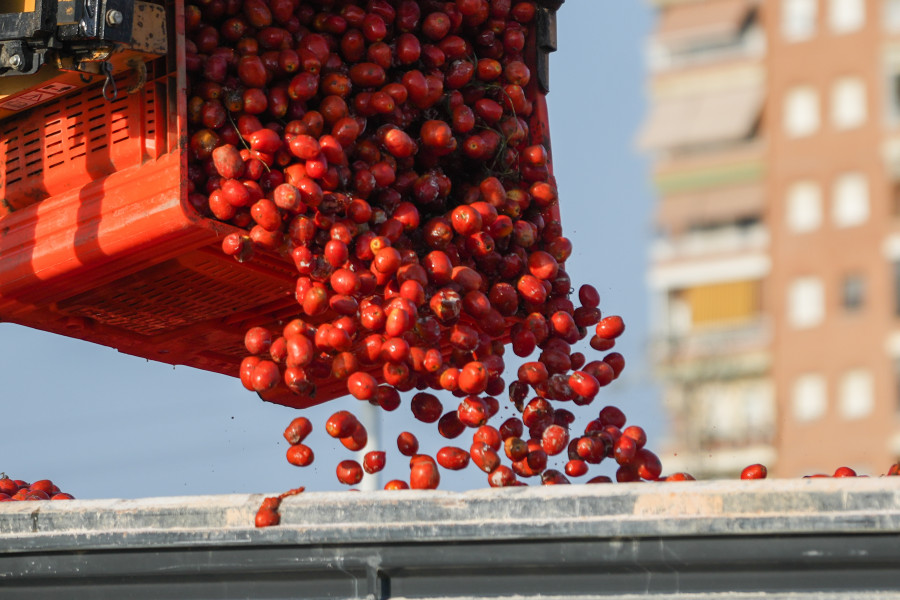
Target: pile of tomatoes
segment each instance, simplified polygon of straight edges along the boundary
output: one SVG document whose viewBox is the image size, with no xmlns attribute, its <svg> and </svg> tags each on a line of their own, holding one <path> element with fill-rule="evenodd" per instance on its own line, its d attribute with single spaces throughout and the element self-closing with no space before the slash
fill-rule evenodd
<svg viewBox="0 0 900 600">
<path fill-rule="evenodd" d="M 437 487 L 438 468 L 462 469 L 471 461 L 487 473 L 491 485 L 510 485 L 528 476 L 559 484 L 567 475 L 547 467 L 548 457 L 567 453 L 566 474 L 579 478 L 607 455 L 621 462 L 619 480 L 656 479 L 661 468 L 640 427 L 624 428 L 625 416 L 615 407 L 604 408 L 580 436 L 569 436 L 575 415 L 553 403 L 587 404 L 625 368 L 622 355 L 611 351 L 625 324 L 618 316 L 601 316 L 597 289 L 585 284 L 574 298 L 564 264 L 573 247 L 562 232 L 544 122 L 535 115 L 541 99 L 529 65 L 538 6 L 531 0 L 211 0 L 186 6 L 191 203 L 204 214 L 241 228 L 223 240 L 223 251 L 244 262 L 260 251 L 289 256 L 296 269 L 296 316 L 247 331 L 240 379 L 245 387 L 262 395 L 286 391 L 312 397 L 319 381 L 341 379 L 352 396 L 392 412 L 403 403 L 401 393 L 416 391 L 409 406 L 418 420 L 436 424 L 440 436 L 456 439 L 469 427 L 476 431 L 470 447 L 444 447 L 435 458 L 418 455 L 412 439 L 400 450 L 412 458 L 410 487 Z M 337 413 L 325 427 L 351 451 L 366 445 L 366 429 L 349 413 Z M 384 454 L 373 453 L 361 465 L 351 460 L 338 464 L 338 478 L 351 486 L 383 466 Z M 315 454 L 301 440 L 311 427 L 292 424 L 288 460 L 299 467 L 311 464 Z M 488 424 L 505 394 L 522 415 L 495 428 Z M 509 386 L 504 379 L 506 345 L 525 361 Z M 606 354 L 590 361 L 572 346 L 589 335 L 592 350 Z M 434 391 L 456 399 L 448 411 Z"/>
<path fill-rule="evenodd" d="M 212 0 L 186 7 L 191 131 L 190 199 L 201 212 L 246 230 L 225 237 L 223 251 L 244 261 L 260 250 L 289 256 L 296 268 L 297 319 L 248 330 L 241 378 L 245 386 L 263 395 L 286 389 L 301 395 L 314 396 L 317 382 L 334 378 L 345 380 L 349 393 L 389 409 L 399 402 L 395 392 L 421 387 L 478 395 L 502 393 L 503 343 L 512 328 L 513 349 L 527 357 L 540 344 L 548 353 L 548 373 L 534 372 L 533 381 L 571 372 L 570 346 L 600 320 L 597 293 L 586 288 L 584 305 L 576 308 L 569 298 L 571 283 L 561 265 L 573 250 L 559 223 L 556 188 L 550 177 L 548 151 L 539 132 L 531 132 L 535 86 L 523 54 L 537 8 L 530 0 L 313 2 L 294 0 Z M 596 392 L 591 369 L 607 383 L 622 360 L 616 358 L 571 377 L 572 393 L 555 378 L 554 392 L 588 397 Z"/>
<path fill-rule="evenodd" d="M 22 480 L 12 479 L 4 474 L 0 474 L 0 502 L 13 501 L 61 500 L 68 499 L 75 499 L 72 495 L 62 492 L 52 481 L 47 479 L 35 481 L 32 484 Z"/>
</svg>

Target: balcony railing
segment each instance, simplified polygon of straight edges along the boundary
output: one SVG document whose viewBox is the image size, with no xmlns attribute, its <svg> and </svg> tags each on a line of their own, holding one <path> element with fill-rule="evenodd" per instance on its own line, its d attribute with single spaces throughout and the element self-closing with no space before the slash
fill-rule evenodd
<svg viewBox="0 0 900 600">
<path fill-rule="evenodd" d="M 747 58 L 762 58 L 766 53 L 767 44 L 765 34 L 761 28 L 756 27 L 747 31 L 742 35 L 734 38 L 706 43 L 696 43 L 685 42 L 674 44 L 666 44 L 652 38 L 647 45 L 647 62 L 650 69 L 654 72 L 708 65 L 714 63 Z"/>
<path fill-rule="evenodd" d="M 718 254 L 734 253 L 751 250 L 760 250 L 769 246 L 769 234 L 765 225 L 760 223 L 749 227 L 732 226 L 722 227 L 706 231 L 692 232 L 676 238 L 663 238 L 655 240 L 651 246 L 651 260 L 656 261 L 665 261 Z"/>
<path fill-rule="evenodd" d="M 654 338 L 652 356 L 655 364 L 663 368 L 690 366 L 696 369 L 706 368 L 711 370 L 724 368 L 721 364 L 721 359 L 730 359 L 749 354 L 766 353 L 771 341 L 771 327 L 768 319 L 761 316 L 749 321 L 699 328 L 680 334 L 659 335 Z M 701 361 L 705 364 L 692 364 Z"/>
</svg>

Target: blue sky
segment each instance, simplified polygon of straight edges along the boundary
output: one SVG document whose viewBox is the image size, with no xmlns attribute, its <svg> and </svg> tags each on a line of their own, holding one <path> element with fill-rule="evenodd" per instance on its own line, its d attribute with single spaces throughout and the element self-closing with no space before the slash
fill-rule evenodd
<svg viewBox="0 0 900 600">
<path fill-rule="evenodd" d="M 232 378 L 145 361 L 105 348 L 8 324 L 0 324 L 0 376 L 4 379 L 0 427 L 0 470 L 15 478 L 31 480 L 49 478 L 79 498 L 138 497 L 278 491 L 302 485 L 313 491 L 339 489 L 333 467 L 351 454 L 324 433 L 324 422 L 335 409 L 354 408 L 355 400 L 339 400 L 307 413 L 316 428 L 309 441 L 318 458 L 308 469 L 293 468 L 284 459 L 286 444 L 280 433 L 298 411 L 263 403 Z M 649 445 L 656 448 L 665 428 L 646 356 L 648 341 L 645 277 L 652 197 L 647 162 L 634 148 L 634 137 L 645 112 L 643 44 L 653 17 L 646 3 L 567 0 L 559 14 L 559 51 L 552 56 L 550 108 L 554 166 L 559 185 L 564 229 L 576 248 L 567 268 L 575 284 L 593 283 L 601 293 L 601 311 L 624 316 L 628 327 L 617 348 L 628 362 L 622 377 L 601 392 L 593 406 L 578 413 L 582 427 L 604 404 L 616 404 L 651 435 Z M 397 453 L 393 439 L 404 428 L 418 434 L 424 451 L 433 452 L 445 444 L 433 427 L 413 421 L 406 405 L 383 417 L 383 448 L 389 451 L 386 479 L 407 477 L 406 460 Z M 463 473 L 442 473 L 444 490 L 486 486 L 485 476 L 471 467 Z M 467 447 L 469 433 L 452 443 Z"/>
</svg>

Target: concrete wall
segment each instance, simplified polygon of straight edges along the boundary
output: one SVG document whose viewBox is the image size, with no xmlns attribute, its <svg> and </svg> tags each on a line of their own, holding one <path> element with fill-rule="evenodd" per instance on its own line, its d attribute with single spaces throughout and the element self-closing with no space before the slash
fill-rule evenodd
<svg viewBox="0 0 900 600">
<path fill-rule="evenodd" d="M 726 593 L 729 598 L 900 597 L 900 478 L 880 479 L 707 482 L 519 488 L 461 493 L 437 492 L 307 493 L 284 501 L 281 526 L 259 530 L 251 525 L 262 495 L 89 501 L 3 503 L 0 507 L 0 599 L 30 593 L 41 598 L 323 598 L 626 597 L 637 595 L 672 598 L 716 597 Z"/>
</svg>

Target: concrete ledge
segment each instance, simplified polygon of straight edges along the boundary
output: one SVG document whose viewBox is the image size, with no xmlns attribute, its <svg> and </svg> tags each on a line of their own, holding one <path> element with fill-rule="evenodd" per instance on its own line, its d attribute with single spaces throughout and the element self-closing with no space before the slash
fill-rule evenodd
<svg viewBox="0 0 900 600">
<path fill-rule="evenodd" d="M 443 492 L 307 493 L 284 501 L 281 526 L 258 530 L 251 525 L 263 495 L 15 503 L 0 503 L 0 600 L 34 594 L 43 599 L 198 598 L 454 598 L 596 598 L 725 599 L 834 600 L 853 598 L 900 599 L 900 478 L 870 479 L 702 482 L 491 489 L 460 493 Z"/>
<path fill-rule="evenodd" d="M 0 503 L 0 553 L 42 549 L 118 547 L 124 539 L 154 547 L 190 544 L 249 544 L 346 543 L 406 541 L 513 540 L 541 536 L 583 538 L 836 532 L 900 532 L 900 478 L 881 478 L 690 482 L 647 484 L 582 485 L 478 490 L 462 493 L 435 491 L 305 493 L 285 500 L 281 507 L 282 523 L 279 527 L 260 530 L 253 528 L 253 517 L 264 495 L 240 495 L 109 500 Z"/>
</svg>

